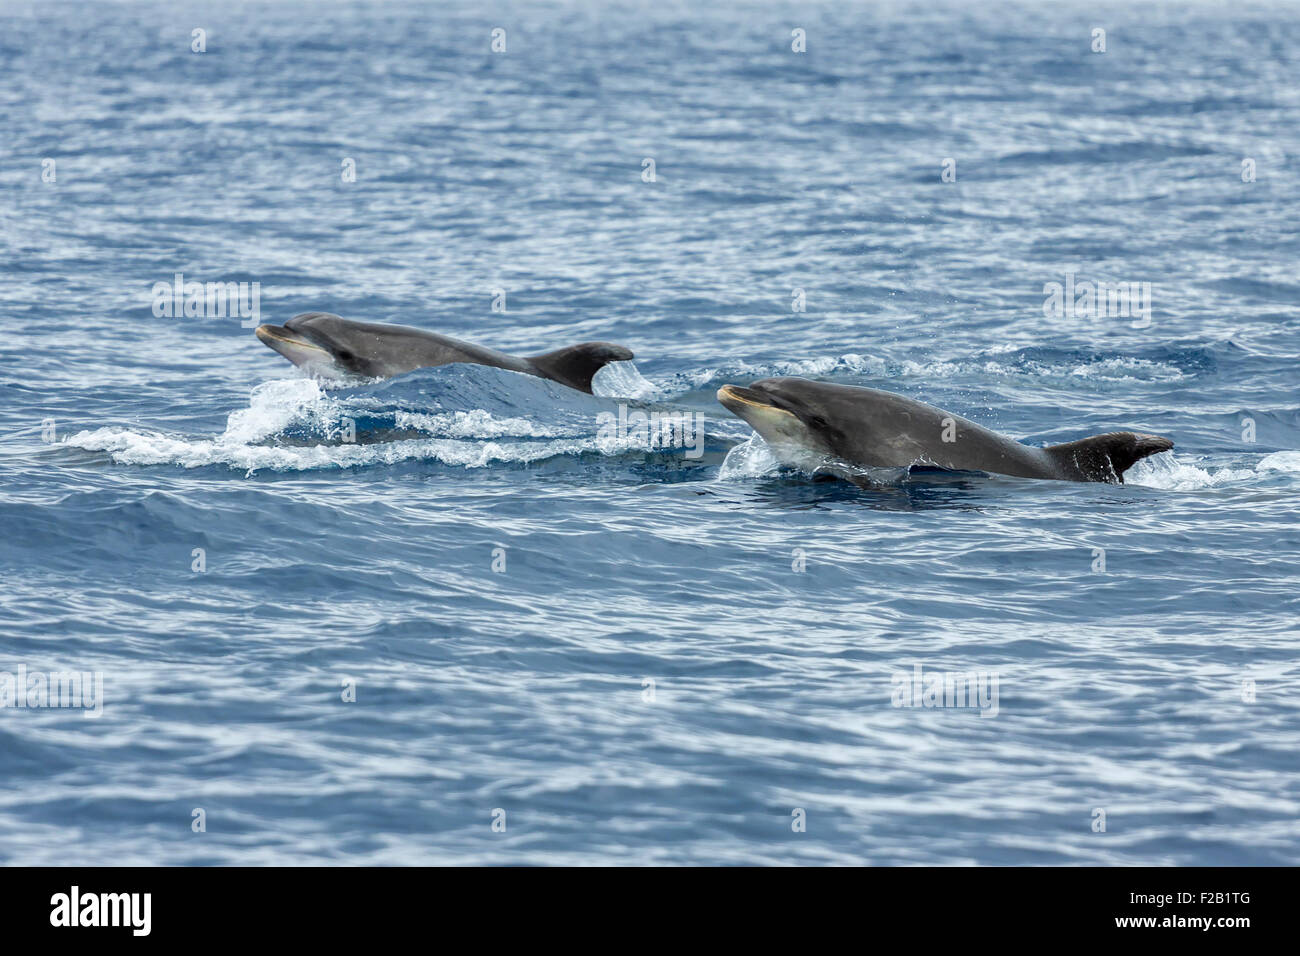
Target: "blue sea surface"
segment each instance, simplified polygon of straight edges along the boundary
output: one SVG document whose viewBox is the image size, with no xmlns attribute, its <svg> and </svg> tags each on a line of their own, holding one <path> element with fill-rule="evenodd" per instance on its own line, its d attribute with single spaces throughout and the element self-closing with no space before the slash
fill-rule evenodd
<svg viewBox="0 0 1300 956">
<path fill-rule="evenodd" d="M 0 862 L 22 864 L 1293 864 L 1300 861 L 1300 9 L 1288 4 L 720 3 L 3 2 L 0 19 Z M 1137 464 L 1118 485 L 916 471 L 866 486 L 785 467 L 713 395 L 776 374 L 869 386 L 921 399 L 1038 446 L 1125 428 L 1168 436 L 1177 448 Z M 504 370 L 457 364 L 368 383 L 313 380 L 257 341 L 242 318 L 155 314 L 155 285 L 256 282 L 263 323 L 313 310 L 427 329 L 525 356 L 592 339 L 626 344 L 637 357 L 599 372 L 593 396 Z M 1150 318 L 1048 309 L 1045 286 L 1070 281 L 1151 283 Z M 39 706 L 16 682 L 70 671 L 103 679 L 95 708 Z M 608 426 L 621 409 L 699 423 L 698 444 Z M 935 679 L 988 692 L 973 703 L 936 690 Z"/>
</svg>

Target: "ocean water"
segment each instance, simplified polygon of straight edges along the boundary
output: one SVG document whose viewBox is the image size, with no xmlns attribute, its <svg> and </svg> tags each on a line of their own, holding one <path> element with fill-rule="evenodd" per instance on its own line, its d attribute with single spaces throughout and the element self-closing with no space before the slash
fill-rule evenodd
<svg viewBox="0 0 1300 956">
<path fill-rule="evenodd" d="M 0 860 L 12 864 L 1291 864 L 1300 861 L 1300 393 L 1300 185 L 1300 11 L 1289 5 L 722 3 L 4 3 L 0 11 L 0 682 L 86 672 L 82 707 L 0 706 Z M 775 374 L 867 385 L 929 401 L 1035 445 L 1129 427 L 1171 437 L 1177 448 L 1136 465 L 1121 486 L 912 471 L 871 488 L 782 468 L 713 392 Z M 429 329 L 525 355 L 595 338 L 628 345 L 637 359 L 600 372 L 593 396 L 502 370 L 452 365 L 377 382 L 320 383 L 289 367 L 238 318 L 155 315 L 153 288 L 184 280 L 256 283 L 262 322 L 314 310 Z M 1047 284 L 1150 283 L 1150 313 L 1047 309 Z M 620 409 L 686 416 L 690 438 L 607 427 Z M 928 696 L 934 679 L 967 677 L 985 695 L 970 702 Z"/>
</svg>

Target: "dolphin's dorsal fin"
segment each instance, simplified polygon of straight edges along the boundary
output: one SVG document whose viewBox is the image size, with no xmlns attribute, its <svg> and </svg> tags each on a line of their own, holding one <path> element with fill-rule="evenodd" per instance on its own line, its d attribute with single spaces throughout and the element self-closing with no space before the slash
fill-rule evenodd
<svg viewBox="0 0 1300 956">
<path fill-rule="evenodd" d="M 626 347 L 604 342 L 587 342 L 540 355 L 528 357 L 527 361 L 544 377 L 554 380 L 573 388 L 590 393 L 593 375 L 609 362 L 630 360 L 634 354 Z"/>
<path fill-rule="evenodd" d="M 1150 455 L 1173 449 L 1173 441 L 1158 436 L 1129 432 L 1113 432 L 1066 443 L 1048 446 L 1042 449 L 1063 472 L 1063 476 L 1078 480 L 1123 483 L 1123 473 L 1137 461 Z"/>
</svg>

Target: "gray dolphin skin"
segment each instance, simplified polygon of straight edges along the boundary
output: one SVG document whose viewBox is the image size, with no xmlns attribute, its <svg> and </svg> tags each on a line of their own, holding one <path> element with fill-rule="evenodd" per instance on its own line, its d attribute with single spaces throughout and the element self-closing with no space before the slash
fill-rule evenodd
<svg viewBox="0 0 1300 956">
<path fill-rule="evenodd" d="M 609 362 L 631 360 L 634 354 L 623 346 L 602 342 L 589 342 L 530 357 L 519 357 L 412 327 L 351 321 L 329 313 L 313 312 L 295 315 L 282 326 L 263 324 L 254 330 L 258 339 L 294 364 L 309 371 L 330 374 L 342 372 L 375 378 L 392 377 L 415 369 L 457 363 L 485 365 L 545 378 L 590 394 L 592 377 Z"/>
<path fill-rule="evenodd" d="M 803 465 L 817 459 L 838 459 L 857 466 L 898 468 L 921 464 L 957 471 L 974 471 L 1025 478 L 1122 483 L 1124 471 L 1144 457 L 1173 448 L 1173 442 L 1161 437 L 1130 432 L 1115 432 L 1042 448 L 1027 446 L 945 410 L 895 394 L 875 389 L 815 382 L 795 377 L 761 379 L 746 387 L 725 385 L 716 393 L 720 404 L 755 428 L 783 464 Z"/>
</svg>

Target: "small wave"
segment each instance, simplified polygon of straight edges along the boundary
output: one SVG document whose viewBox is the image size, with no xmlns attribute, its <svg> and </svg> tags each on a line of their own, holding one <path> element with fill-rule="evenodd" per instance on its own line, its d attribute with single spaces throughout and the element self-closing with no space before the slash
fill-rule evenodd
<svg viewBox="0 0 1300 956">
<path fill-rule="evenodd" d="M 1286 450 L 1270 454 L 1260 461 L 1256 467 L 1257 471 L 1281 471 L 1300 475 L 1300 451 Z"/>
<path fill-rule="evenodd" d="M 1109 358 L 1081 364 L 1070 370 L 1069 375 L 1101 381 L 1142 381 L 1175 382 L 1188 377 L 1180 369 L 1168 363 L 1130 357 L 1123 358 Z"/>
<path fill-rule="evenodd" d="M 1126 484 L 1172 491 L 1188 491 L 1247 481 L 1258 477 L 1257 469 L 1224 467 L 1212 472 L 1193 465 L 1178 461 L 1174 453 L 1166 452 L 1139 461 L 1124 473 L 1124 480 Z"/>
<path fill-rule="evenodd" d="M 914 379 L 929 382 L 958 379 L 973 375 L 1006 378 L 1062 379 L 1079 378 L 1100 382 L 1137 382 L 1170 383 L 1187 380 L 1194 374 L 1174 360 L 1133 356 L 1109 356 L 1063 351 L 1051 355 L 1037 354 L 1040 350 L 1000 348 L 966 359 L 920 361 L 908 359 L 893 361 L 881 357 L 854 353 L 801 360 L 764 363 L 737 363 L 722 367 L 708 367 L 680 375 L 660 396 L 709 388 L 725 383 L 748 382 L 770 377 L 793 376 L 823 379 L 841 377 L 848 379 Z"/>
<path fill-rule="evenodd" d="M 1171 362 L 1130 356 L 1092 357 L 1080 362 L 1064 356 L 1055 359 L 1035 359 L 1020 353 L 1013 361 L 992 359 L 919 363 L 905 360 L 899 367 L 902 377 L 914 377 L 930 379 L 951 379 L 974 372 L 1004 378 L 1031 378 L 1044 379 L 1073 377 L 1102 382 L 1176 382 L 1188 378 L 1187 373 Z"/>
<path fill-rule="evenodd" d="M 1098 357 L 1091 356 L 1081 361 L 1066 356 L 1038 359 L 1022 352 L 1012 362 L 992 360 L 969 363 L 946 363 L 939 365 L 919 366 L 909 371 L 915 374 L 926 374 L 947 377 L 972 369 L 991 375 L 1005 377 L 1063 378 L 1070 377 L 1102 382 L 1154 382 L 1165 383 L 1181 381 L 1189 377 L 1186 372 L 1171 362 L 1131 356 Z"/>
<path fill-rule="evenodd" d="M 739 381 L 754 381 L 764 378 L 785 376 L 819 378 L 845 372 L 856 375 L 885 376 L 888 372 L 888 364 L 879 357 L 849 353 L 838 357 L 826 356 L 802 360 L 780 361 L 756 364 L 741 362 L 722 367 L 709 367 L 678 375 L 675 381 L 676 388 L 666 389 L 667 394 L 679 393 Z"/>
<path fill-rule="evenodd" d="M 621 429 L 610 424 L 619 421 L 608 403 L 547 383 L 493 370 L 459 368 L 442 374 L 418 375 L 397 387 L 385 382 L 344 392 L 326 391 L 311 377 L 270 381 L 251 389 L 249 407 L 230 413 L 224 433 L 210 438 L 194 438 L 120 427 L 104 427 L 72 434 L 63 444 L 89 451 L 107 452 L 116 463 L 130 465 L 221 466 L 253 472 L 340 469 L 422 460 L 474 469 L 497 463 L 525 464 L 556 457 L 592 454 L 615 457 L 631 453 L 652 453 L 670 458 L 691 452 L 686 463 L 700 464 L 704 439 L 710 439 L 716 456 L 718 437 L 701 434 L 704 420 L 676 415 L 640 420 Z M 497 375 L 496 414 L 483 408 L 443 410 L 442 399 L 464 400 L 467 382 L 484 392 L 489 384 L 475 377 Z M 543 420 L 518 414 L 521 404 Z M 417 396 L 428 411 L 408 407 Z"/>
<path fill-rule="evenodd" d="M 554 457 L 601 450 L 596 439 L 573 439 L 544 442 L 480 442 L 450 439 L 414 439 L 364 445 L 351 444 L 303 446 L 248 445 L 226 442 L 224 436 L 214 440 L 188 440 L 121 429 L 103 428 L 69 437 L 66 444 L 86 450 L 108 452 L 116 463 L 131 465 L 174 465 L 186 468 L 220 465 L 247 471 L 307 471 L 385 465 L 414 460 L 427 460 L 469 468 L 480 468 L 497 462 L 528 463 Z"/>
<path fill-rule="evenodd" d="M 1043 150 L 1022 151 L 996 158 L 996 163 L 1011 166 L 1043 166 L 1087 165 L 1100 167 L 1107 163 L 1131 163 L 1143 161 L 1158 161 L 1207 155 L 1211 150 L 1201 146 L 1181 145 L 1134 140 L 1118 142 L 1081 144 L 1071 149 L 1054 148 Z"/>
<path fill-rule="evenodd" d="M 507 437 L 542 438 L 559 437 L 573 437 L 557 429 L 548 427 L 523 417 L 495 418 L 486 410 L 477 409 L 466 411 L 457 411 L 445 414 L 434 414 L 404 411 L 396 412 L 394 418 L 395 426 L 400 429 L 413 429 L 427 433 L 433 437 L 484 439 Z"/>
<path fill-rule="evenodd" d="M 211 440 L 193 440 L 111 427 L 77 433 L 64 443 L 82 450 L 108 452 L 116 463 L 135 466 L 170 465 L 190 469 L 217 465 L 242 470 L 250 474 L 260 471 L 288 472 L 342 469 L 395 464 L 412 461 L 429 461 L 473 470 L 498 463 L 527 464 L 563 456 L 579 456 L 593 453 L 608 457 L 663 450 L 642 436 L 569 438 L 544 441 L 481 441 L 444 438 L 408 439 L 381 443 L 296 446 L 242 444 L 226 440 L 226 436 Z"/>
</svg>

